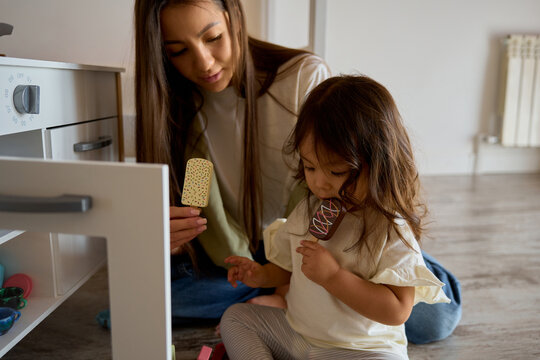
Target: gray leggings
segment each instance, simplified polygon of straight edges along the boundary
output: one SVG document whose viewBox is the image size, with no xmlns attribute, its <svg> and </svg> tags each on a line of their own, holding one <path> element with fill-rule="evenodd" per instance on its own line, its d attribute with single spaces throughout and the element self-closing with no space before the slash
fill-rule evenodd
<svg viewBox="0 0 540 360">
<path fill-rule="evenodd" d="M 315 346 L 308 342 L 299 334 L 290 327 L 285 317 L 285 310 L 276 308 L 251 304 L 239 303 L 228 308 L 221 320 L 220 331 L 228 355 L 231 360 L 251 360 L 278 359 L 289 360 L 306 359 L 335 360 L 358 359 L 383 360 L 403 360 L 402 357 L 391 353 L 353 350 L 337 348 L 326 349 Z"/>
</svg>

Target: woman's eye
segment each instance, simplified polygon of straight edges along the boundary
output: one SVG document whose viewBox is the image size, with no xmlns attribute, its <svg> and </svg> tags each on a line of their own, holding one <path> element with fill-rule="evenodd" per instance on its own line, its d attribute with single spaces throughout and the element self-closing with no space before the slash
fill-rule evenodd
<svg viewBox="0 0 540 360">
<path fill-rule="evenodd" d="M 337 171 L 333 171 L 330 173 L 334 176 L 340 177 L 348 175 L 349 172 L 347 171 L 335 172 Z"/>
<path fill-rule="evenodd" d="M 314 169 L 315 168 L 311 167 L 304 166 L 304 170 L 307 171 L 314 171 Z"/>
<path fill-rule="evenodd" d="M 218 35 L 206 41 L 210 42 L 214 42 L 217 41 L 221 39 L 223 35 L 221 34 Z"/>
<path fill-rule="evenodd" d="M 170 53 L 170 57 L 176 57 L 181 55 L 185 53 L 187 50 L 188 49 L 184 48 L 178 51 L 172 52 Z"/>
</svg>

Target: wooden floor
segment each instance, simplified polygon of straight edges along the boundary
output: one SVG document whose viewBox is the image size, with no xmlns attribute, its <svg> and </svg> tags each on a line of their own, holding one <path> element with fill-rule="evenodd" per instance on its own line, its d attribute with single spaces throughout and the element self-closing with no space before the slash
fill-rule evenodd
<svg viewBox="0 0 540 360">
<path fill-rule="evenodd" d="M 452 176 L 423 178 L 424 186 L 431 212 L 430 238 L 424 240 L 423 247 L 440 261 L 458 277 L 462 285 L 463 317 L 454 334 L 446 340 L 426 345 L 409 346 L 410 359 L 461 359 L 466 360 L 483 359 L 540 359 L 540 174 L 529 175 L 496 175 L 472 177 Z M 98 311 L 107 307 L 107 291 L 106 270 L 98 273 L 73 296 L 7 354 L 4 359 L 28 360 L 33 359 L 110 359 L 109 332 L 98 327 L 93 320 Z M 197 328 L 175 328 L 172 333 L 178 360 L 196 359 L 201 345 L 213 345 L 221 341 L 214 334 L 214 326 L 201 326 Z"/>
<path fill-rule="evenodd" d="M 540 175 L 509 175 L 466 177 L 428 177 L 424 182 L 434 222 L 432 226 L 432 239 L 424 241 L 424 249 L 436 257 L 459 278 L 462 286 L 463 317 L 454 334 L 444 341 L 418 346 L 409 345 L 410 359 L 540 359 Z"/>
</svg>

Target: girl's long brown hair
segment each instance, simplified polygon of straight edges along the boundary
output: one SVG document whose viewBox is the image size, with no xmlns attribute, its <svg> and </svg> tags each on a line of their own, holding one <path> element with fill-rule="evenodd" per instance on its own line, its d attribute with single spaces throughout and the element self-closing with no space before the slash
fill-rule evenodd
<svg viewBox="0 0 540 360">
<path fill-rule="evenodd" d="M 340 197 L 347 203 L 373 210 L 375 216 L 365 227 L 357 245 L 363 244 L 371 231 L 367 227 L 386 219 L 389 231 L 393 228 L 405 243 L 410 246 L 402 236 L 398 224 L 401 219 L 406 220 L 419 242 L 423 229 L 422 220 L 428 211 L 419 198 L 419 190 L 420 184 L 410 141 L 398 110 L 392 96 L 384 86 L 366 76 L 348 76 L 330 77 L 311 91 L 300 112 L 297 124 L 285 148 L 286 152 L 298 152 L 300 145 L 308 136 L 312 136 L 318 156 L 322 155 L 321 150 L 333 153 L 345 160 L 351 167 L 350 174 L 339 191 Z M 364 199 L 357 199 L 353 193 L 356 183 L 365 168 L 368 172 L 368 193 Z M 300 160 L 297 175 L 298 179 L 305 180 L 303 165 Z"/>
<path fill-rule="evenodd" d="M 160 12 L 167 6 L 174 4 L 197 4 L 204 0 L 135 0 L 135 29 L 136 57 L 135 70 L 136 86 L 135 90 L 136 104 L 136 153 L 138 162 L 162 163 L 170 166 L 170 200 L 172 205 L 178 205 L 185 169 L 186 145 L 194 145 L 186 135 L 197 113 L 203 105 L 204 99 L 194 84 L 186 79 L 170 64 L 163 46 L 160 25 Z M 234 60 L 235 71 L 232 80 L 232 84 L 239 95 L 245 98 L 245 110 L 243 160 L 243 180 L 244 188 L 242 200 L 243 225 L 250 242 L 251 251 L 257 250 L 261 230 L 262 208 L 263 201 L 260 174 L 261 174 L 258 143 L 259 137 L 258 130 L 257 97 L 266 93 L 278 74 L 278 68 L 293 57 L 307 52 L 300 50 L 284 48 L 248 37 L 242 5 L 239 0 L 206 0 L 211 1 L 228 14 L 233 54 L 239 54 Z"/>
</svg>

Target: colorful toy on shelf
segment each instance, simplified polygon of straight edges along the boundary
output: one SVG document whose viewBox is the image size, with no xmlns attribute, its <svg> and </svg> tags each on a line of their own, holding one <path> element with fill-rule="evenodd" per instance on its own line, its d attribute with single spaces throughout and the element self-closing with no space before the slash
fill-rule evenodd
<svg viewBox="0 0 540 360">
<path fill-rule="evenodd" d="M 31 278 L 27 275 L 22 273 L 18 273 L 11 276 L 4 281 L 3 287 L 18 287 L 23 289 L 24 291 L 23 297 L 27 300 L 32 290 L 33 286 Z"/>
<path fill-rule="evenodd" d="M 15 322 L 20 318 L 21 314 L 20 312 L 11 308 L 7 307 L 0 307 L 0 335 L 3 335 L 9 331 L 12 327 Z"/>
<path fill-rule="evenodd" d="M 5 287 L 0 289 L 0 306 L 7 307 L 18 310 L 24 308 L 28 302 L 23 298 L 24 290 L 18 287 Z"/>
</svg>

